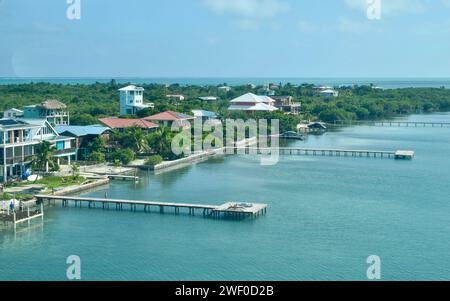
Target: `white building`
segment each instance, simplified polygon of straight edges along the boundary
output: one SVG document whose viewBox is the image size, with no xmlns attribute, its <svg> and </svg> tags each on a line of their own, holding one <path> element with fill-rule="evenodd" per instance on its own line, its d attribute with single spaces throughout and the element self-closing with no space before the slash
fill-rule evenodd
<svg viewBox="0 0 450 301">
<path fill-rule="evenodd" d="M 25 111 L 21 110 L 15 108 L 14 108 L 4 111 L 3 116 L 3 118 L 20 118 L 24 116 L 24 112 Z"/>
<path fill-rule="evenodd" d="M 133 85 L 129 85 L 129 86 L 119 89 L 120 95 L 120 115 L 134 115 L 140 110 L 153 107 L 153 104 L 145 104 L 143 98 L 144 88 Z"/>
<path fill-rule="evenodd" d="M 253 112 L 262 111 L 271 112 L 279 110 L 274 106 L 276 101 L 268 96 L 262 96 L 256 95 L 252 93 L 248 93 L 234 99 L 230 102 L 231 104 L 229 110 L 242 111 Z"/>
<path fill-rule="evenodd" d="M 324 90 L 320 92 L 320 96 L 325 97 L 337 97 L 339 96 L 339 92 L 335 90 L 331 89 L 328 89 Z"/>
</svg>

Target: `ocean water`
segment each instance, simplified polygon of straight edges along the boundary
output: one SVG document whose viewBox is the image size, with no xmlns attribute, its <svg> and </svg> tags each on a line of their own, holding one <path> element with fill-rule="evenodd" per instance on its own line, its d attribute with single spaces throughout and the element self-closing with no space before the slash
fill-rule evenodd
<svg viewBox="0 0 450 301">
<path fill-rule="evenodd" d="M 416 158 L 411 161 L 397 161 L 392 159 L 319 157 L 282 157 L 276 166 L 261 166 L 258 158 L 233 156 L 216 159 L 162 174 L 142 173 L 139 184 L 118 181 L 96 191 L 85 193 L 91 196 L 120 198 L 212 204 L 221 204 L 227 201 L 262 202 L 269 204 L 268 214 L 254 221 L 230 221 L 206 219 L 200 216 L 122 212 L 73 208 L 69 209 L 56 208 L 48 209 L 44 221 L 34 221 L 32 225 L 19 227 L 16 233 L 12 230 L 0 230 L 0 280 L 65 280 L 67 267 L 66 260 L 69 255 L 79 255 L 83 280 L 366 280 L 367 256 L 379 255 L 382 265 L 382 279 L 387 280 L 450 280 L 450 184 L 450 128 L 389 128 L 357 126 L 319 136 L 311 136 L 304 142 L 291 142 L 292 146 L 394 150 L 407 149 L 416 151 Z M 413 115 L 402 119 L 450 122 L 450 114 Z"/>
<path fill-rule="evenodd" d="M 152 83 L 159 84 L 203 85 L 221 85 L 225 83 L 232 86 L 241 85 L 245 85 L 250 83 L 259 85 L 271 83 L 282 83 L 301 84 L 306 83 L 318 85 L 335 86 L 366 85 L 373 84 L 385 89 L 404 88 L 409 88 L 413 87 L 420 88 L 426 87 L 437 88 L 443 87 L 450 88 L 450 78 L 115 78 L 118 83 L 125 84 L 129 83 L 142 84 L 148 84 Z M 92 84 L 97 82 L 102 83 L 107 83 L 111 81 L 111 78 L 0 78 L 0 85 L 5 84 L 21 84 L 43 82 L 55 84 Z"/>
</svg>

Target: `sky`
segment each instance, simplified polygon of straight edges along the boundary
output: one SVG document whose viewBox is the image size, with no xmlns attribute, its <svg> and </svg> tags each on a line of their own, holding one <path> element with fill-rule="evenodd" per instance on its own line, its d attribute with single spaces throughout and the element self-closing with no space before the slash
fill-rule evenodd
<svg viewBox="0 0 450 301">
<path fill-rule="evenodd" d="M 450 77 L 450 0 L 380 0 L 380 11 L 375 0 L 119 0 L 0 0 L 0 77 L 259 77 L 300 77 L 304 78 L 371 77 Z M 75 5 L 80 1 L 80 11 Z"/>
</svg>

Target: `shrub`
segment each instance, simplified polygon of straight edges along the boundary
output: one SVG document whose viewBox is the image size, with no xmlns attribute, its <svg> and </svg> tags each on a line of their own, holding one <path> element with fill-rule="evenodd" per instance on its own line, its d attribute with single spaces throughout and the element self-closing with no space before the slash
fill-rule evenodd
<svg viewBox="0 0 450 301">
<path fill-rule="evenodd" d="M 105 154 L 101 152 L 97 151 L 95 151 L 91 153 L 87 158 L 88 161 L 96 162 L 100 163 L 104 163 L 106 161 Z"/>
<path fill-rule="evenodd" d="M 149 157 L 148 157 L 146 161 L 146 165 L 151 166 L 155 166 L 163 162 L 163 158 L 159 155 L 154 155 Z"/>
</svg>

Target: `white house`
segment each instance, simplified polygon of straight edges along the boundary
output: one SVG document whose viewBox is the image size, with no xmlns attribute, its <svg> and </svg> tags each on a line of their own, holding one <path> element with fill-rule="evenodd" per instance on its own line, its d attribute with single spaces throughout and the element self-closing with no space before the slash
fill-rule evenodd
<svg viewBox="0 0 450 301">
<path fill-rule="evenodd" d="M 328 89 L 324 90 L 320 92 L 320 96 L 325 97 L 337 97 L 339 96 L 339 92 L 335 90 L 331 89 Z"/>
<path fill-rule="evenodd" d="M 4 111 L 3 116 L 3 118 L 20 118 L 24 116 L 24 112 L 25 111 L 21 110 L 15 108 L 14 108 Z"/>
<path fill-rule="evenodd" d="M 218 88 L 219 92 L 226 93 L 230 92 L 231 91 L 231 87 L 227 86 L 222 86 Z"/>
<path fill-rule="evenodd" d="M 252 93 L 248 93 L 232 100 L 229 109 L 230 110 L 244 111 L 251 112 L 262 111 L 271 112 L 279 110 L 274 106 L 276 101 L 268 96 L 264 96 L 256 95 Z"/>
<path fill-rule="evenodd" d="M 119 89 L 120 95 L 120 115 L 134 115 L 140 110 L 153 107 L 153 104 L 145 104 L 143 98 L 144 88 L 133 85 L 129 85 L 129 86 Z"/>
</svg>

